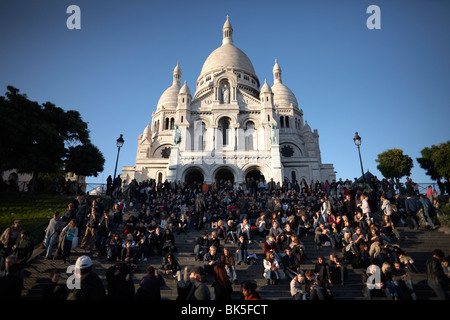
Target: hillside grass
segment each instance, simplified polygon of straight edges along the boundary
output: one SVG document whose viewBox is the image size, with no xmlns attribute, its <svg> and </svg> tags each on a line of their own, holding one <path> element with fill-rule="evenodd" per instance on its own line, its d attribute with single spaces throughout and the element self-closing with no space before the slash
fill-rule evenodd
<svg viewBox="0 0 450 320">
<path fill-rule="evenodd" d="M 44 230 L 55 211 L 59 211 L 62 215 L 69 204 L 74 200 L 74 196 L 68 196 L 40 193 L 16 193 L 0 193 L 0 228 L 1 232 L 14 223 L 14 220 L 19 219 L 22 221 L 22 228 L 30 232 L 33 240 L 38 241 L 43 240 Z"/>
</svg>

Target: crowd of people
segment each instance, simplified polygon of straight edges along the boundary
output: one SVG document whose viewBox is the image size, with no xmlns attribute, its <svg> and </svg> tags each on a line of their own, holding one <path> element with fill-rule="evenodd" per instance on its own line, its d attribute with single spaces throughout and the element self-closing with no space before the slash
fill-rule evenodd
<svg viewBox="0 0 450 320">
<path fill-rule="evenodd" d="M 418 272 L 414 262 L 398 244 L 401 237 L 397 226 L 433 229 L 439 225 L 440 206 L 436 192 L 430 187 L 425 194 L 419 194 L 410 178 L 400 193 L 393 181 L 373 179 L 368 180 L 311 182 L 286 180 L 282 183 L 249 178 L 242 185 L 222 180 L 212 185 L 201 183 L 190 185 L 180 182 L 132 181 L 123 189 L 109 192 L 114 197 L 118 197 L 111 208 L 107 208 L 99 197 L 88 204 L 87 196 L 79 195 L 63 214 L 55 212 L 45 231 L 45 259 L 61 259 L 63 263 L 71 263 L 71 250 L 79 246 L 92 254 L 106 257 L 114 265 L 106 271 L 107 289 L 103 289 L 105 298 L 161 299 L 159 291 L 169 278 L 177 281 L 178 299 L 197 300 L 229 300 L 233 298 L 232 285 L 239 281 L 235 265 L 257 263 L 258 257 L 248 250 L 254 242 L 265 243 L 260 276 L 266 279 L 269 286 L 287 280 L 292 298 L 300 300 L 320 300 L 333 298 L 332 285 L 345 284 L 348 265 L 363 270 L 364 295 L 369 299 L 378 291 L 390 299 L 417 299 L 409 273 Z M 180 266 L 176 256 L 178 251 L 177 238 L 182 233 L 189 233 L 191 229 L 202 230 L 202 234 L 196 241 L 192 251 L 193 258 L 203 264 L 192 269 Z M 445 296 L 448 278 L 447 258 L 440 251 L 432 256 L 438 262 L 430 266 L 429 285 L 440 298 Z M 26 246 L 23 241 L 17 246 L 20 230 L 11 228 L 7 242 L 3 234 L 2 270 L 8 263 L 3 262 L 13 256 L 22 261 L 27 258 L 25 251 L 17 248 Z M 304 271 L 303 264 L 309 259 L 302 240 L 310 236 L 319 251 L 324 245 L 334 250 L 330 257 L 320 256 L 313 269 Z M 88 293 L 79 291 L 68 293 L 58 285 L 59 273 L 51 274 L 51 283 L 45 291 L 47 299 L 57 287 L 61 299 L 80 299 L 88 297 Z M 162 257 L 162 266 L 148 266 L 138 290 L 134 290 L 133 271 L 154 256 Z M 100 286 L 100 281 L 93 274 L 90 257 L 84 256 L 83 261 L 77 262 L 80 278 Z M 262 299 L 254 282 L 243 281 L 241 285 L 241 299 Z M 367 285 L 374 276 L 368 270 L 380 270 L 382 286 Z M 211 297 L 205 280 L 210 274 L 214 293 Z M 126 211 L 137 212 L 128 219 L 123 218 Z M 102 296 L 99 289 L 95 296 Z"/>
</svg>

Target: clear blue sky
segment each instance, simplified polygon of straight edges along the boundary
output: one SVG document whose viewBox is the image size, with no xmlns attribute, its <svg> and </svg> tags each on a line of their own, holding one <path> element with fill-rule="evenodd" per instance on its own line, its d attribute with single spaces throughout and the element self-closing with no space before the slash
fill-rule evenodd
<svg viewBox="0 0 450 320">
<path fill-rule="evenodd" d="M 294 92 L 310 126 L 319 131 L 322 163 L 334 163 L 338 178 L 352 178 L 361 175 L 358 154 L 352 139 L 357 130 L 362 138 L 361 150 L 364 168 L 381 178 L 375 160 L 378 154 L 392 148 L 400 148 L 415 161 L 411 177 L 416 182 L 430 182 L 416 160 L 423 148 L 450 140 L 450 1 L 436 0 L 346 0 L 270 1 L 266 0 L 226 1 L 154 1 L 134 0 L 122 1 L 52 0 L 0 1 L 0 95 L 4 95 L 7 84 L 17 87 L 32 100 L 42 103 L 49 101 L 66 110 L 77 109 L 89 126 L 92 141 L 101 151 L 106 159 L 104 171 L 96 178 L 88 178 L 89 182 L 104 182 L 108 175 L 113 175 L 117 152 L 116 139 L 123 133 L 125 142 L 120 155 L 118 173 L 123 165 L 134 165 L 137 148 L 137 138 L 149 122 L 161 94 L 172 83 L 172 72 L 178 60 L 182 70 L 182 83 L 186 80 L 193 94 L 203 63 L 211 52 L 221 45 L 223 24 L 228 14 L 233 27 L 234 44 L 246 53 L 251 60 L 261 83 L 273 84 L 272 70 L 275 57 L 281 66 L 283 83 Z M 381 8 L 381 30 L 370 30 L 366 27 L 367 7 L 374 4 Z M 81 8 L 81 30 L 68 30 L 66 8 L 73 3 Z"/>
</svg>

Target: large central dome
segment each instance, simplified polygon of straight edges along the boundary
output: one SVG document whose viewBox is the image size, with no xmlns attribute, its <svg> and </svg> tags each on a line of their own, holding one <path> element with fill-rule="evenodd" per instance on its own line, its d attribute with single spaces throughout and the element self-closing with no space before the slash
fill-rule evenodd
<svg viewBox="0 0 450 320">
<path fill-rule="evenodd" d="M 220 47 L 213 51 L 208 57 L 204 63 L 201 71 L 201 75 L 213 72 L 219 70 L 224 67 L 232 67 L 239 70 L 250 73 L 251 75 L 255 75 L 255 71 L 253 66 L 250 60 L 246 54 L 241 50 L 232 44 L 230 43 L 228 44 L 224 44 Z"/>
<path fill-rule="evenodd" d="M 245 53 L 234 45 L 232 37 L 233 30 L 227 15 L 227 19 L 223 27 L 223 36 L 222 45 L 216 49 L 208 56 L 203 65 L 200 75 L 197 80 L 197 90 L 196 97 L 202 92 L 211 88 L 211 81 L 216 73 L 228 68 L 232 68 L 237 76 L 239 83 L 247 87 L 257 95 L 256 92 L 259 92 L 259 80 L 256 74 L 252 63 Z"/>
</svg>

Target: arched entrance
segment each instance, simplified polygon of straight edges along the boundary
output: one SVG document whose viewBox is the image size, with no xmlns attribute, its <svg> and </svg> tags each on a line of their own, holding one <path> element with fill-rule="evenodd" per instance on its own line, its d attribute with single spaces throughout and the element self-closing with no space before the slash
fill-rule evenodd
<svg viewBox="0 0 450 320">
<path fill-rule="evenodd" d="M 193 169 L 188 169 L 185 175 L 185 183 L 188 185 L 195 185 L 202 184 L 204 180 L 204 176 L 202 172 L 199 169 L 195 168 L 191 168 Z"/>
<path fill-rule="evenodd" d="M 245 180 L 247 180 L 247 178 L 253 178 L 256 182 L 256 180 L 265 179 L 265 178 L 261 171 L 256 168 L 253 168 L 248 171 L 245 176 Z"/>
<path fill-rule="evenodd" d="M 230 169 L 226 168 L 221 168 L 216 172 L 215 177 L 215 179 L 216 183 L 220 184 L 225 183 L 229 181 L 231 181 L 231 183 L 234 183 L 234 175 L 232 171 Z"/>
</svg>

